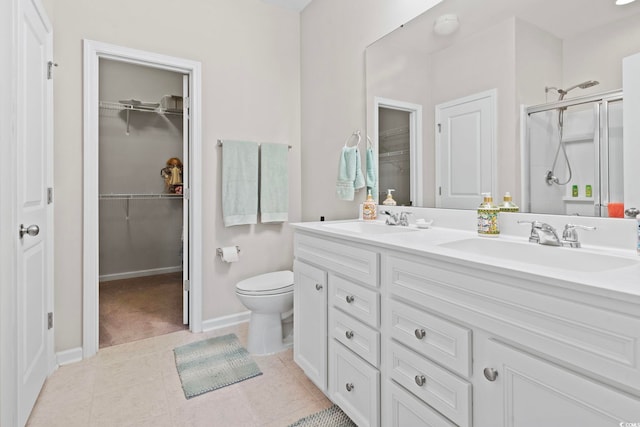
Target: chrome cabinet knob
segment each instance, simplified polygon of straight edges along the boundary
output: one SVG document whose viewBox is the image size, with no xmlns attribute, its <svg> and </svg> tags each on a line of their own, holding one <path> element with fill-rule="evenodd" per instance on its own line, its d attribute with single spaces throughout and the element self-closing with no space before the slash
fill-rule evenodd
<svg viewBox="0 0 640 427">
<path fill-rule="evenodd" d="M 22 223 L 20 226 L 19 232 L 20 238 L 23 238 L 26 233 L 30 236 L 36 236 L 38 235 L 40 230 L 38 225 L 33 224 L 27 227 L 25 227 Z"/>
<path fill-rule="evenodd" d="M 346 385 L 346 389 L 349 393 L 350 392 L 355 388 L 353 384 L 351 383 L 347 383 Z"/>
<path fill-rule="evenodd" d="M 321 291 L 323 288 L 323 286 L 322 285 L 317 283 L 315 286 L 315 287 L 317 291 Z"/>
<path fill-rule="evenodd" d="M 417 385 L 421 387 L 425 385 L 426 379 L 424 375 L 416 375 L 415 377 L 415 381 Z"/>
<path fill-rule="evenodd" d="M 352 331 L 347 331 L 346 330 L 345 335 L 347 339 L 352 339 L 354 335 L 354 332 Z"/>
<path fill-rule="evenodd" d="M 492 382 L 496 380 L 498 375 L 498 371 L 492 368 L 485 368 L 483 371 L 484 375 L 487 380 Z"/>
<path fill-rule="evenodd" d="M 346 302 L 350 304 L 354 302 L 355 298 L 353 295 L 347 295 L 345 299 L 346 299 Z"/>
<path fill-rule="evenodd" d="M 426 331 L 423 329 L 415 329 L 414 333 L 417 339 L 423 339 L 426 335 Z"/>
</svg>

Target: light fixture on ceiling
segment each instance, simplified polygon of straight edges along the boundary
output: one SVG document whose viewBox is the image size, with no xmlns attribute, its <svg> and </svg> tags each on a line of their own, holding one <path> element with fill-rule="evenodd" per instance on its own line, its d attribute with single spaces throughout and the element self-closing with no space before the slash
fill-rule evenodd
<svg viewBox="0 0 640 427">
<path fill-rule="evenodd" d="M 438 17 L 434 23 L 433 29 L 436 34 L 443 35 L 447 35 L 451 34 L 457 30 L 459 26 L 459 21 L 457 15 L 453 14 L 445 14 Z"/>
<path fill-rule="evenodd" d="M 631 3 L 636 0 L 616 0 L 616 5 L 625 5 Z"/>
</svg>

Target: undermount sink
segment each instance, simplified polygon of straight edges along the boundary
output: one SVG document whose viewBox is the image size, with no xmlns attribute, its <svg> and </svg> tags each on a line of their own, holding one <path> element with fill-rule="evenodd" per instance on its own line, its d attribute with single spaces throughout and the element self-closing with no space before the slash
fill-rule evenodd
<svg viewBox="0 0 640 427">
<path fill-rule="evenodd" d="M 330 223 L 323 224 L 323 227 L 348 232 L 363 234 L 383 234 L 398 233 L 419 231 L 415 228 L 411 228 L 402 226 L 392 226 L 377 222 L 357 222 Z"/>
<path fill-rule="evenodd" d="M 602 272 L 636 265 L 640 262 L 634 259 L 587 252 L 580 249 L 565 248 L 522 242 L 515 242 L 480 237 L 439 244 L 439 246 L 460 251 L 512 261 L 527 263 L 539 266 L 579 272 Z"/>
</svg>

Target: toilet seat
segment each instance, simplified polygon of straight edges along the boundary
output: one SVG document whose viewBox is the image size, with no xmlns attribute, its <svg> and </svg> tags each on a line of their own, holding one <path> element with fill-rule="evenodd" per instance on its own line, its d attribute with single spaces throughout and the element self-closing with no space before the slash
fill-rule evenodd
<svg viewBox="0 0 640 427">
<path fill-rule="evenodd" d="M 263 295 L 276 295 L 291 292 L 293 291 L 293 272 L 287 270 L 283 271 L 280 271 L 268 273 L 252 277 L 238 282 L 236 286 L 236 290 L 237 294 L 258 296 Z"/>
</svg>

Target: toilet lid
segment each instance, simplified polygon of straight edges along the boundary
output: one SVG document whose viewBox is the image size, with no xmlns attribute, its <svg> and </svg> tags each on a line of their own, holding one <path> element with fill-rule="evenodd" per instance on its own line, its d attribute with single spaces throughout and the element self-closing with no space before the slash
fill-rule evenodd
<svg viewBox="0 0 640 427">
<path fill-rule="evenodd" d="M 255 276 L 238 282 L 236 286 L 237 291 L 243 293 L 262 293 L 266 294 L 287 292 L 293 288 L 293 271 L 284 270 Z"/>
</svg>

